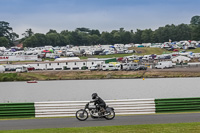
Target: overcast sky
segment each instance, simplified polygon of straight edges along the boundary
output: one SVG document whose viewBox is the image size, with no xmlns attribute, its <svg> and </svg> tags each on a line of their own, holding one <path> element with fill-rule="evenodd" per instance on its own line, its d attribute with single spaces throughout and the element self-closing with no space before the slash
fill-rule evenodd
<svg viewBox="0 0 200 133">
<path fill-rule="evenodd" d="M 36 33 L 45 33 L 49 31 L 49 29 L 53 29 L 59 32 L 63 30 L 74 30 L 80 27 L 84 27 L 92 29 L 97 29 L 101 31 L 107 31 L 116 30 L 122 27 L 129 31 L 139 29 L 146 29 L 150 28 L 154 30 L 161 26 L 165 26 L 167 24 L 173 24 L 177 25 L 182 23 L 189 24 L 192 16 L 200 15 L 200 0 L 0 0 L 0 21 L 7 21 L 13 29 L 13 31 L 20 35 L 25 32 L 25 30 L 30 28 Z"/>
</svg>

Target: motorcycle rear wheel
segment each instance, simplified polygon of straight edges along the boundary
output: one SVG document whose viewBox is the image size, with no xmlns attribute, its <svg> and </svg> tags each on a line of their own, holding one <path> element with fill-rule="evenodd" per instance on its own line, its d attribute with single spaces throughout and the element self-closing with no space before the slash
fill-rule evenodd
<svg viewBox="0 0 200 133">
<path fill-rule="evenodd" d="M 106 115 L 105 118 L 105 119 L 110 120 L 111 120 L 115 117 L 115 113 L 114 110 L 110 110 L 109 112 L 105 112 L 107 113 L 105 114 L 109 113 L 109 115 Z"/>
<path fill-rule="evenodd" d="M 82 110 L 78 110 L 76 113 L 76 118 L 81 121 L 83 121 L 87 120 L 88 116 L 88 112 L 86 110 L 80 109 Z"/>
</svg>

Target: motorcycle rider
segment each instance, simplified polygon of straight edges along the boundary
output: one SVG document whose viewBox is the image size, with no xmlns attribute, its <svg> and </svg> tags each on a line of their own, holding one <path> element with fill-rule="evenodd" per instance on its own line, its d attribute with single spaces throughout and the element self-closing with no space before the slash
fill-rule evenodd
<svg viewBox="0 0 200 133">
<path fill-rule="evenodd" d="M 106 104 L 103 99 L 99 97 L 97 93 L 93 93 L 92 96 L 93 101 L 90 101 L 91 103 L 94 102 L 94 105 L 97 105 L 97 109 L 101 111 L 102 113 L 105 112 Z"/>
</svg>

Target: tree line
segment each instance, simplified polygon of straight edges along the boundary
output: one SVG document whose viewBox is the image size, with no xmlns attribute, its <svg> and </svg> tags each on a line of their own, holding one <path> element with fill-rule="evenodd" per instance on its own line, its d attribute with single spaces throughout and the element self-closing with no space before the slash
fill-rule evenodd
<svg viewBox="0 0 200 133">
<path fill-rule="evenodd" d="M 182 24 L 176 25 L 172 24 L 170 25 L 166 25 L 155 30 L 149 29 L 142 30 L 138 29 L 134 32 L 133 30 L 129 31 L 124 30 L 124 28 L 120 28 L 119 30 L 113 30 L 110 32 L 105 32 L 100 33 L 100 31 L 96 29 L 82 28 L 78 28 L 73 31 L 64 30 L 59 33 L 55 30 L 51 29 L 45 34 L 38 33 L 34 33 L 31 29 L 27 29 L 23 35 L 24 37 L 18 41 L 23 43 L 25 47 L 36 47 L 48 45 L 57 46 L 76 45 L 74 46 L 92 45 L 103 44 L 101 45 L 109 44 L 113 44 L 120 43 L 124 44 L 133 43 L 159 43 L 168 42 L 170 38 L 171 41 L 192 40 L 200 40 L 200 16 L 193 16 L 191 19 L 190 24 Z M 12 28 L 10 27 L 8 22 L 0 21 L 0 46 L 12 46 L 14 41 L 18 36 L 16 33 L 12 32 Z"/>
</svg>

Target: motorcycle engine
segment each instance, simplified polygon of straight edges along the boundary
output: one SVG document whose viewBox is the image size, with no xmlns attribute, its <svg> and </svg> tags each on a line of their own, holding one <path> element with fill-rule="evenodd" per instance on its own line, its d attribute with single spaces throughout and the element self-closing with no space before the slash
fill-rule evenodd
<svg viewBox="0 0 200 133">
<path fill-rule="evenodd" d="M 90 111 L 91 115 L 96 116 L 98 116 L 98 111 L 95 109 L 93 109 Z"/>
</svg>

